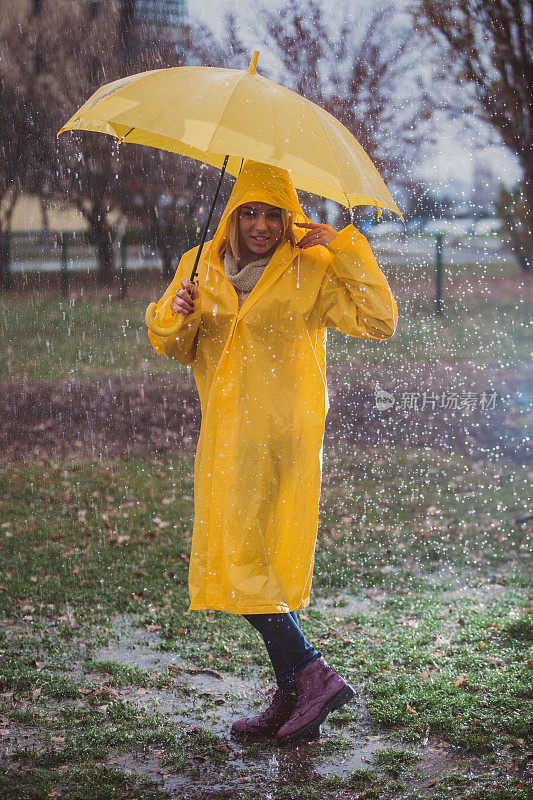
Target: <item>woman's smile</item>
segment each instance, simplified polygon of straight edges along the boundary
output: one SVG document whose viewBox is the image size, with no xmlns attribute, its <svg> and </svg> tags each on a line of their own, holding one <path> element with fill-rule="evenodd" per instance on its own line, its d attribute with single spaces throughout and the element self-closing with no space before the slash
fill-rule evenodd
<svg viewBox="0 0 533 800">
<path fill-rule="evenodd" d="M 258 202 L 251 202 L 242 205 L 239 209 L 239 227 L 241 258 L 241 266 L 254 260 L 258 255 L 264 255 L 277 245 L 281 237 L 283 230 L 282 212 L 280 208 L 266 203 Z"/>
</svg>

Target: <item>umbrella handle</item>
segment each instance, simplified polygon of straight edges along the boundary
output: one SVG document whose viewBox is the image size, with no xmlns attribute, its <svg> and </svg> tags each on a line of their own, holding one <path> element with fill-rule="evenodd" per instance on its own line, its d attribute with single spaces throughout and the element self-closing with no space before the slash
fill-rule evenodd
<svg viewBox="0 0 533 800">
<path fill-rule="evenodd" d="M 185 316 L 178 312 L 176 321 L 169 327 L 161 327 L 155 320 L 157 303 L 152 301 L 147 308 L 145 314 L 145 322 L 148 328 L 156 335 L 165 337 L 173 335 L 177 333 L 182 325 L 185 318 Z M 188 287 L 187 289 L 192 302 L 192 292 Z"/>
<path fill-rule="evenodd" d="M 185 316 L 179 313 L 178 318 L 170 327 L 162 327 L 157 323 L 155 321 L 155 316 L 157 303 L 152 301 L 147 308 L 145 314 L 145 322 L 148 328 L 156 335 L 164 337 L 170 336 L 176 334 L 182 325 L 185 318 Z"/>
</svg>

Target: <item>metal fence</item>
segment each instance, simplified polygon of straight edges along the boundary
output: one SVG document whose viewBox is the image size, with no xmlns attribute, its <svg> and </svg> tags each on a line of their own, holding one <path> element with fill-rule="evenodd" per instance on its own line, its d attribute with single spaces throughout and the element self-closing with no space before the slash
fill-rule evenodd
<svg viewBox="0 0 533 800">
<path fill-rule="evenodd" d="M 430 270 L 434 276 L 436 290 L 435 301 L 436 314 L 442 313 L 442 284 L 445 270 L 458 269 L 471 265 L 494 263 L 506 264 L 513 261 L 507 241 L 499 234 L 471 235 L 408 233 L 366 234 L 380 265 L 388 273 L 395 274 L 398 268 L 420 269 Z M 86 234 L 30 234 L 4 235 L 2 243 L 3 253 L 3 291 L 10 290 L 12 274 L 49 273 L 59 273 L 61 294 L 67 295 L 70 275 L 95 272 L 98 268 L 95 248 Z M 145 241 L 130 242 L 124 237 L 115 243 L 115 260 L 120 276 L 120 296 L 125 298 L 127 293 L 128 273 L 140 270 L 162 270 L 161 260 L 153 244 Z M 191 242 L 184 242 L 183 252 L 191 246 Z"/>
</svg>

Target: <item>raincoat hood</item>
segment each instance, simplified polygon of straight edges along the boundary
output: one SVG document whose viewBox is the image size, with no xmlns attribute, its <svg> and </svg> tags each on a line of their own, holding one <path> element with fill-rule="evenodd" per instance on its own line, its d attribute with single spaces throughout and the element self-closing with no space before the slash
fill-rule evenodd
<svg viewBox="0 0 533 800">
<path fill-rule="evenodd" d="M 228 221 L 232 212 L 242 204 L 253 201 L 264 202 L 291 211 L 293 215 L 293 222 L 311 222 L 301 208 L 295 187 L 287 170 L 251 160 L 245 160 L 242 169 L 237 178 L 211 244 L 211 254 L 218 254 L 222 242 L 228 238 Z M 305 231 L 293 225 L 293 230 L 297 241 L 301 238 Z"/>
</svg>

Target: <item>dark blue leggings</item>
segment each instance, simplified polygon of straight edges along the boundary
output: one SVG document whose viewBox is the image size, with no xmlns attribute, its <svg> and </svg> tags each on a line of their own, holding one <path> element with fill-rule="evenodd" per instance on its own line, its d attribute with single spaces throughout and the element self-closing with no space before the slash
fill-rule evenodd
<svg viewBox="0 0 533 800">
<path fill-rule="evenodd" d="M 284 692 L 292 692 L 295 687 L 294 675 L 306 666 L 319 658 L 320 654 L 306 639 L 300 629 L 297 615 L 295 610 L 288 613 L 256 614 L 247 614 L 243 615 L 259 632 L 263 638 L 273 667 L 279 689 Z"/>
</svg>

